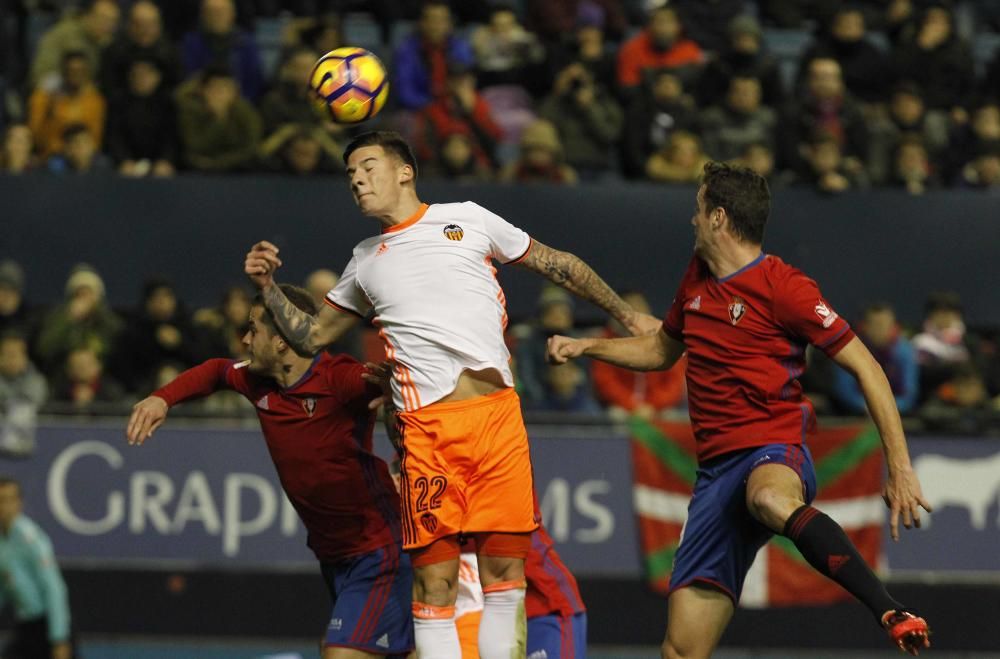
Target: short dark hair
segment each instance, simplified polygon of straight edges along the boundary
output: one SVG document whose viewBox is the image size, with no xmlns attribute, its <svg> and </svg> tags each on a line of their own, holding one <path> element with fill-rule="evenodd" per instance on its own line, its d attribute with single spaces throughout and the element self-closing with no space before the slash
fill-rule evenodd
<svg viewBox="0 0 1000 659">
<path fill-rule="evenodd" d="M 770 211 L 770 192 L 766 179 L 755 171 L 747 167 L 711 161 L 704 166 L 703 183 L 705 187 L 704 196 L 707 212 L 722 207 L 730 219 L 732 230 L 741 241 L 760 245 L 763 241 L 765 227 Z"/>
<path fill-rule="evenodd" d="M 200 83 L 203 85 L 214 79 L 236 79 L 231 67 L 226 62 L 220 61 L 213 61 L 206 66 L 200 73 Z"/>
<path fill-rule="evenodd" d="M 873 314 L 887 312 L 895 314 L 895 309 L 888 301 L 878 300 L 880 301 L 869 302 L 862 310 L 862 318 L 866 318 Z"/>
<path fill-rule="evenodd" d="M 86 54 L 83 50 L 75 49 L 74 49 L 63 52 L 61 59 L 61 63 L 64 65 L 71 60 L 78 59 L 83 60 L 89 64 L 89 61 Z"/>
<path fill-rule="evenodd" d="M 62 136 L 64 143 L 67 143 L 74 139 L 81 134 L 90 134 L 90 132 L 86 125 L 82 123 L 72 123 L 65 127 L 63 131 Z"/>
<path fill-rule="evenodd" d="M 283 283 L 277 286 L 291 303 L 300 310 L 311 315 L 316 315 L 318 311 L 317 303 L 312 295 L 305 289 L 291 284 Z M 258 293 L 251 301 L 251 307 L 258 306 L 264 309 L 261 319 L 272 331 L 278 333 L 284 340 L 288 341 L 275 322 L 273 314 L 266 306 L 262 295 Z"/>
<path fill-rule="evenodd" d="M 394 131 L 370 131 L 361 134 L 354 138 L 347 146 L 344 151 L 343 160 L 346 166 L 352 153 L 361 148 L 373 146 L 380 146 L 384 151 L 393 155 L 405 164 L 410 166 L 414 172 L 414 179 L 417 175 L 417 166 L 416 159 L 410 146 L 400 134 Z"/>
<path fill-rule="evenodd" d="M 929 294 L 925 302 L 924 314 L 928 316 L 931 314 L 940 311 L 947 311 L 963 313 L 963 308 L 959 294 L 953 291 L 934 291 Z"/>
</svg>

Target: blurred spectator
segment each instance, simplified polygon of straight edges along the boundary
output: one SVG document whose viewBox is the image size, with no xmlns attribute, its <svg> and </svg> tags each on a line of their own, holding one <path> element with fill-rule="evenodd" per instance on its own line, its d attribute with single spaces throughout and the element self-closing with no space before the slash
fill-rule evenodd
<svg viewBox="0 0 1000 659">
<path fill-rule="evenodd" d="M 939 181 L 930 160 L 928 152 L 921 138 L 917 135 L 905 136 L 898 143 L 894 156 L 894 162 L 893 175 L 889 182 L 894 186 L 903 188 L 912 195 L 921 195 L 929 188 L 937 187 Z"/>
<path fill-rule="evenodd" d="M 701 132 L 707 154 L 713 159 L 722 161 L 736 158 L 751 144 L 761 143 L 773 148 L 775 144 L 777 125 L 777 115 L 774 110 L 761 104 L 762 94 L 760 82 L 756 79 L 736 76 L 732 78 L 723 104 L 708 108 L 700 117 Z"/>
<path fill-rule="evenodd" d="M 705 165 L 709 159 L 703 150 L 700 139 L 693 133 L 685 130 L 679 130 L 673 132 L 663 146 L 648 158 L 645 169 L 647 178 L 654 181 L 679 184 L 695 184 L 699 182 Z"/>
<path fill-rule="evenodd" d="M 34 138 L 37 151 L 43 157 L 60 152 L 63 146 L 63 134 L 68 126 L 81 123 L 88 129 L 97 145 L 101 145 L 106 118 L 106 101 L 92 81 L 92 71 L 86 55 L 80 51 L 67 51 L 63 57 L 61 68 L 61 78 L 55 87 L 38 87 L 32 94 L 29 100 L 28 123 Z"/>
<path fill-rule="evenodd" d="M 317 269 L 308 275 L 304 283 L 304 287 L 306 288 L 318 303 L 324 303 L 327 293 L 333 289 L 339 280 L 339 275 L 334 271 L 327 269 Z"/>
<path fill-rule="evenodd" d="M 61 152 L 50 157 L 47 164 L 48 169 L 51 173 L 84 175 L 95 174 L 108 174 L 114 171 L 109 157 L 99 151 L 97 143 L 88 128 L 82 124 L 74 124 L 67 127 L 63 134 L 63 147 Z"/>
<path fill-rule="evenodd" d="M 991 416 L 995 415 L 983 378 L 971 364 L 966 364 L 957 368 L 947 381 L 940 386 L 920 411 L 920 416 L 927 429 L 936 431 L 979 435 L 983 433 Z"/>
<path fill-rule="evenodd" d="M 177 110 L 173 97 L 164 86 L 161 66 L 158 60 L 139 56 L 129 64 L 127 89 L 111 99 L 107 132 L 108 150 L 115 162 L 120 174 L 131 177 L 155 176 L 166 177 L 173 175 L 178 161 Z"/>
<path fill-rule="evenodd" d="M 627 27 L 627 17 L 620 0 L 527 0 L 527 10 L 528 28 L 540 36 L 545 43 L 557 43 L 573 32 L 575 27 L 582 23 L 604 26 L 611 38 L 617 41 L 623 36 Z"/>
<path fill-rule="evenodd" d="M 0 334 L 15 332 L 25 336 L 30 336 L 35 329 L 33 315 L 24 299 L 24 287 L 25 283 L 23 269 L 16 261 L 10 259 L 0 260 Z"/>
<path fill-rule="evenodd" d="M 717 53 L 724 51 L 728 44 L 728 26 L 747 9 L 747 3 L 743 0 L 672 0 L 671 4 L 675 6 L 684 25 L 686 34 L 704 50 Z"/>
<path fill-rule="evenodd" d="M 534 90 L 539 84 L 531 80 L 539 75 L 540 65 L 544 62 L 545 52 L 537 37 L 519 24 L 514 9 L 510 6 L 500 4 L 493 7 L 490 14 L 489 22 L 474 31 L 471 38 L 471 44 L 475 56 L 478 80 L 481 87 L 500 85 L 520 85 Z"/>
<path fill-rule="evenodd" d="M 263 142 L 260 149 L 260 154 L 265 171 L 296 176 L 322 176 L 343 170 L 342 159 L 343 149 L 318 125 L 307 125 L 286 124 Z"/>
<path fill-rule="evenodd" d="M 72 15 L 62 20 L 44 34 L 38 44 L 31 69 L 30 84 L 32 88 L 43 83 L 47 86 L 53 84 L 46 77 L 60 72 L 67 53 L 81 53 L 94 75 L 100 68 L 102 51 L 111 43 L 117 30 L 120 17 L 120 11 L 116 0 L 88 0 L 82 13 L 78 15 Z"/>
<path fill-rule="evenodd" d="M 298 48 L 308 49 L 318 54 L 324 54 L 341 47 L 343 43 L 340 19 L 336 13 L 324 13 L 318 16 L 312 15 L 301 15 L 286 23 L 286 27 L 283 33 L 282 39 L 286 52 Z M 282 60 L 288 60 L 286 55 Z"/>
<path fill-rule="evenodd" d="M 861 107 L 845 89 L 839 63 L 831 58 L 817 58 L 808 63 L 808 70 L 803 96 L 791 106 L 781 137 L 785 140 L 784 149 L 785 166 L 794 166 L 800 161 L 803 148 L 814 135 L 821 132 L 833 137 L 844 156 L 846 169 L 856 174 L 860 173 L 867 159 L 869 144 L 869 134 Z"/>
<path fill-rule="evenodd" d="M 99 357 L 104 358 L 110 353 L 114 341 L 121 329 L 121 320 L 106 304 L 104 282 L 96 271 L 88 265 L 80 264 L 73 268 L 65 286 L 65 301 L 48 313 L 43 320 L 37 339 L 35 352 L 41 361 L 39 365 L 49 377 L 61 370 L 70 351 L 79 347 L 90 347 Z"/>
<path fill-rule="evenodd" d="M 448 3 L 442 0 L 430 0 L 423 5 L 417 27 L 417 31 L 398 46 L 393 59 L 395 77 L 393 87 L 396 100 L 402 109 L 419 110 L 435 99 L 448 94 L 448 64 L 456 64 L 471 67 L 475 65 L 472 49 L 466 40 L 454 34 L 451 11 Z"/>
<path fill-rule="evenodd" d="M 500 173 L 499 179 L 506 182 L 528 183 L 537 182 L 560 184 L 575 184 L 578 179 L 576 172 L 569 166 L 565 164 L 562 144 L 555 126 L 547 120 L 539 119 L 527 126 L 522 133 L 518 158 L 506 166 Z"/>
<path fill-rule="evenodd" d="M 590 74 L 580 64 L 572 64 L 557 75 L 552 94 L 541 103 L 539 115 L 553 123 L 559 132 L 567 163 L 584 178 L 592 178 L 613 171 L 611 156 L 612 147 L 620 137 L 623 121 L 623 113 L 621 108 L 608 92 L 596 84 Z"/>
<path fill-rule="evenodd" d="M 948 149 L 950 124 L 947 114 L 939 110 L 927 110 L 920 89 L 915 83 L 903 82 L 895 86 L 890 96 L 888 114 L 885 118 L 871 122 L 871 145 L 868 168 L 873 180 L 877 182 L 885 182 L 892 177 L 893 164 L 892 160 L 904 135 L 914 135 L 919 136 L 932 162 L 944 161 Z"/>
<path fill-rule="evenodd" d="M 919 379 L 916 355 L 910 342 L 903 336 L 892 307 L 885 303 L 875 303 L 865 308 L 858 328 L 858 335 L 882 368 L 888 380 L 900 413 L 905 415 L 915 410 L 919 395 Z M 835 368 L 833 372 L 833 395 L 843 411 L 853 415 L 865 415 L 867 410 L 865 398 L 856 380 L 845 369 Z"/>
<path fill-rule="evenodd" d="M 24 457 L 33 451 L 35 444 L 35 433 L 38 410 L 47 399 L 48 389 L 45 379 L 29 359 L 27 341 L 24 335 L 8 332 L 0 334 L 0 453 Z"/>
<path fill-rule="evenodd" d="M 119 383 L 104 373 L 104 361 L 92 347 L 78 347 L 71 350 L 66 357 L 63 372 L 54 378 L 53 389 L 53 400 L 71 404 L 76 411 L 87 411 L 95 403 L 114 403 L 123 401 L 126 392 Z"/>
<path fill-rule="evenodd" d="M 593 396 L 584 368 L 574 360 L 563 364 L 544 364 L 541 398 L 529 404 L 531 410 L 583 414 L 600 414 L 602 409 Z"/>
<path fill-rule="evenodd" d="M 422 163 L 433 163 L 446 138 L 454 133 L 465 135 L 472 149 L 476 168 L 490 170 L 496 166 L 496 149 L 502 131 L 492 118 L 490 106 L 476 90 L 476 77 L 472 70 L 460 64 L 451 63 L 449 67 L 446 93 L 436 98 L 417 115 L 416 125 L 415 153 Z"/>
<path fill-rule="evenodd" d="M 241 340 L 247 330 L 250 310 L 250 295 L 242 286 L 232 286 L 225 291 L 218 307 L 210 307 L 197 310 L 193 317 L 193 322 L 201 334 L 206 354 L 225 356 L 239 360 L 245 356 L 246 352 Z"/>
<path fill-rule="evenodd" d="M 820 192 L 830 194 L 837 194 L 853 188 L 866 187 L 867 180 L 862 171 L 849 167 L 844 156 L 839 142 L 835 136 L 826 131 L 819 130 L 803 148 L 804 165 L 792 182 L 813 187 Z"/>
<path fill-rule="evenodd" d="M 125 30 L 110 46 L 101 59 L 100 82 L 103 93 L 109 97 L 127 92 L 131 86 L 132 64 L 138 60 L 153 62 L 160 75 L 162 88 L 170 93 L 179 82 L 181 72 L 179 56 L 175 47 L 163 34 L 161 13 L 156 4 L 150 0 L 137 0 L 129 10 Z"/>
<path fill-rule="evenodd" d="M 635 371 L 614 366 L 594 359 L 591 363 L 591 375 L 596 396 L 614 418 L 623 418 L 628 415 L 635 414 L 647 420 L 660 416 L 663 412 L 683 406 L 685 398 L 685 370 L 683 361 L 667 371 Z M 650 306 L 644 295 L 638 291 L 622 292 L 621 296 L 635 311 L 650 314 Z M 629 336 L 628 332 L 616 321 L 611 321 L 600 336 L 607 338 Z"/>
<path fill-rule="evenodd" d="M 173 285 L 165 279 L 151 278 L 144 282 L 140 309 L 130 318 L 115 343 L 115 349 L 109 364 L 111 373 L 130 391 L 137 392 L 149 386 L 160 364 L 166 362 L 176 362 L 188 367 L 196 363 L 201 357 L 200 346 L 190 317 L 178 299 Z"/>
<path fill-rule="evenodd" d="M 26 124 L 12 123 L 6 129 L 0 155 L 0 174 L 15 175 L 27 173 L 36 168 L 37 163 L 33 155 L 34 142 L 31 130 Z"/>
<path fill-rule="evenodd" d="M 961 301 L 958 295 L 952 292 L 934 292 L 929 295 L 925 304 L 923 331 L 913 338 L 913 345 L 917 352 L 917 360 L 920 367 L 920 387 L 922 399 L 934 392 L 941 384 L 951 378 L 959 366 L 970 362 L 971 356 L 965 341 L 966 332 Z"/>
<path fill-rule="evenodd" d="M 32 520 L 22 513 L 23 504 L 20 484 L 11 478 L 0 478 L 0 572 L 6 575 L 0 590 L 0 596 L 12 605 L 14 622 L 13 628 L 2 650 L 2 656 L 14 659 L 73 659 L 75 652 L 66 585 L 60 572 L 52 544 L 46 533 Z"/>
<path fill-rule="evenodd" d="M 737 163 L 751 169 L 768 180 L 771 185 L 775 185 L 774 177 L 775 171 L 775 156 L 773 148 L 761 143 L 751 143 L 746 146 L 740 155 L 736 160 Z"/>
<path fill-rule="evenodd" d="M 259 142 L 261 138 L 261 124 L 259 116 L 251 104 L 240 96 L 237 81 L 227 69 L 212 67 L 204 70 L 195 86 L 180 96 L 178 123 L 184 160 L 191 168 L 204 172 L 229 172 L 246 170 L 255 162 Z"/>
<path fill-rule="evenodd" d="M 966 164 L 979 155 L 987 154 L 995 147 L 1000 146 L 1000 99 L 987 97 L 975 104 L 970 121 L 958 125 L 952 133 L 950 147 L 947 152 L 950 156 L 946 163 L 950 180 L 955 178 Z"/>
<path fill-rule="evenodd" d="M 188 76 L 201 72 L 212 66 L 224 66 L 232 72 L 244 97 L 255 102 L 262 93 L 264 87 L 260 53 L 252 35 L 236 26 L 236 8 L 233 0 L 202 0 L 200 27 L 184 35 L 181 45 L 183 66 Z"/>
<path fill-rule="evenodd" d="M 202 17 L 204 9 L 202 0 L 154 0 L 161 9 L 164 24 L 169 35 L 173 41 L 178 42 L 188 33 L 197 28 Z M 245 30 L 252 31 L 257 13 L 256 5 L 265 3 L 258 0 L 235 0 L 236 23 Z"/>
<path fill-rule="evenodd" d="M 980 149 L 978 154 L 962 168 L 959 181 L 960 186 L 968 188 L 985 190 L 990 189 L 995 190 L 1000 188 L 1000 146 L 985 146 Z"/>
<path fill-rule="evenodd" d="M 466 183 L 488 181 L 494 177 L 490 165 L 477 157 L 475 146 L 467 133 L 463 132 L 450 132 L 444 137 L 443 141 L 436 151 L 435 159 L 422 168 L 422 174 L 428 178 L 440 178 L 459 183 Z"/>
<path fill-rule="evenodd" d="M 622 144 L 624 174 L 630 178 L 644 178 L 646 164 L 650 156 L 664 145 L 674 130 L 692 130 L 697 125 L 697 111 L 693 98 L 685 92 L 680 77 L 671 69 L 661 69 L 652 73 L 644 86 L 643 92 L 634 94 L 627 109 L 624 125 Z"/>
<path fill-rule="evenodd" d="M 637 35 L 623 43 L 618 54 L 618 83 L 623 90 L 634 90 L 642 81 L 645 71 L 658 68 L 696 69 L 701 67 L 705 59 L 703 52 L 695 42 L 683 36 L 683 27 L 677 12 L 673 5 L 664 4 L 651 10 L 646 27 Z"/>
<path fill-rule="evenodd" d="M 893 65 L 898 79 L 920 81 L 928 107 L 950 111 L 956 116 L 961 116 L 963 107 L 968 104 L 975 87 L 975 75 L 973 58 L 969 45 L 955 33 L 952 12 L 942 5 L 934 5 L 925 10 L 912 33 L 904 37 L 893 51 Z"/>
<path fill-rule="evenodd" d="M 1000 45 L 995 50 L 991 60 L 988 64 L 980 89 L 982 94 L 987 97 L 991 96 L 995 98 L 1000 94 Z"/>
<path fill-rule="evenodd" d="M 807 63 L 817 58 L 830 58 L 839 62 L 846 87 L 853 96 L 867 103 L 878 103 L 884 101 L 887 90 L 886 81 L 890 75 L 889 58 L 882 50 L 871 43 L 866 36 L 865 15 L 857 5 L 845 3 L 837 9 L 828 27 L 803 54 L 801 61 Z M 803 66 L 802 71 L 808 70 L 808 66 Z"/>
<path fill-rule="evenodd" d="M 317 52 L 307 47 L 298 47 L 290 51 L 280 68 L 276 84 L 263 98 L 260 104 L 260 113 L 265 133 L 270 134 L 287 124 L 336 125 L 324 120 L 324 109 L 315 101 L 315 96 L 309 86 L 309 76 L 318 58 Z"/>
<path fill-rule="evenodd" d="M 698 95 L 701 105 L 709 106 L 725 95 L 729 87 L 729 81 L 736 76 L 757 78 L 762 84 L 762 103 L 773 108 L 781 108 L 786 100 L 778 60 L 764 50 L 761 27 L 754 17 L 741 14 L 729 23 L 729 41 L 719 52 L 710 57 L 698 82 Z"/>
<path fill-rule="evenodd" d="M 550 47 L 549 72 L 548 78 L 553 81 L 558 73 L 575 63 L 580 65 L 590 73 L 594 80 L 609 92 L 617 90 L 617 59 L 614 51 L 606 47 L 603 24 L 584 21 L 577 25 L 572 37 Z"/>
<path fill-rule="evenodd" d="M 523 398 L 530 404 L 541 404 L 546 398 L 548 362 L 546 356 L 546 346 L 549 337 L 556 334 L 567 336 L 577 336 L 574 317 L 574 301 L 565 290 L 554 285 L 548 284 L 542 288 L 537 301 L 537 318 L 532 322 L 518 325 L 512 328 L 511 334 L 515 341 L 513 353 L 518 375 L 523 389 Z"/>
</svg>

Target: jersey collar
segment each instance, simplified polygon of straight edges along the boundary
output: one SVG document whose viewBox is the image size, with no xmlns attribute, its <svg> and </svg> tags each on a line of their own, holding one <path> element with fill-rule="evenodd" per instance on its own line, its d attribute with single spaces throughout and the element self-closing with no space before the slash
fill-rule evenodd
<svg viewBox="0 0 1000 659">
<path fill-rule="evenodd" d="M 723 283 L 760 264 L 767 255 L 763 252 L 757 257 L 757 258 L 738 270 L 722 278 L 716 278 L 713 276 L 717 283 Z"/>
<path fill-rule="evenodd" d="M 303 374 L 296 382 L 289 386 L 284 388 L 284 391 L 290 391 L 296 388 L 307 380 L 311 375 L 320 359 L 322 358 L 323 352 L 319 352 L 314 358 L 311 364 Z"/>
<path fill-rule="evenodd" d="M 415 213 L 401 223 L 382 229 L 382 234 L 397 232 L 405 229 L 411 226 L 420 220 L 430 206 L 423 202 Z"/>
</svg>

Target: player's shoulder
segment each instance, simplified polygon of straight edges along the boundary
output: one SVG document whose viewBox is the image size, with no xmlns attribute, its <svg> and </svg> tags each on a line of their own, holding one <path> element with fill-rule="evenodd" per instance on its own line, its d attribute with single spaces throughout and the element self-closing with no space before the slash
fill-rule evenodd
<svg viewBox="0 0 1000 659">
<path fill-rule="evenodd" d="M 427 215 L 428 219 L 444 222 L 464 221 L 469 222 L 477 222 L 494 215 L 487 209 L 472 201 L 441 203 L 430 205 Z"/>
<path fill-rule="evenodd" d="M 25 515 L 21 514 L 17 519 L 12 530 L 24 543 L 31 544 L 48 543 L 48 538 L 44 531 L 31 519 Z"/>
<path fill-rule="evenodd" d="M 800 269 L 786 262 L 781 258 L 775 255 L 767 254 L 764 259 L 762 264 L 761 272 L 764 276 L 772 285 L 776 287 L 804 279 L 809 279 L 807 275 Z"/>
<path fill-rule="evenodd" d="M 331 353 L 323 352 L 320 356 L 316 364 L 316 368 L 334 373 L 347 370 L 356 370 L 362 366 L 361 362 L 352 356 L 344 353 Z"/>
</svg>

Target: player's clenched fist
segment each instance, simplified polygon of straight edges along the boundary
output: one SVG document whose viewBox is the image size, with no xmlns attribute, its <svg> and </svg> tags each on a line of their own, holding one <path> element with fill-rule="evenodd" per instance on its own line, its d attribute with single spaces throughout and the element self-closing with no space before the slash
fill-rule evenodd
<svg viewBox="0 0 1000 659">
<path fill-rule="evenodd" d="M 549 338 L 547 344 L 547 354 L 549 362 L 553 364 L 561 364 L 565 363 L 569 360 L 581 356 L 586 346 L 586 342 L 580 340 L 558 335 Z"/>
<path fill-rule="evenodd" d="M 264 289 L 273 283 L 273 273 L 282 263 L 278 256 L 278 247 L 267 241 L 262 241 L 255 244 L 247 254 L 245 261 L 245 272 L 255 286 L 259 289 Z"/>
</svg>

